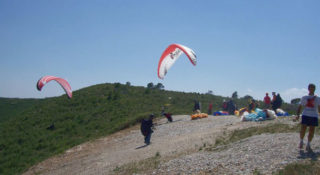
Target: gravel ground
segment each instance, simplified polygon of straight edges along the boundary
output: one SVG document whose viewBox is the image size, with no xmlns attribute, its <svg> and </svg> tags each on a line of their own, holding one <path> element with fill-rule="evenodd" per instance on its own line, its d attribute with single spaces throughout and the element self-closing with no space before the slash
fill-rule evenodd
<svg viewBox="0 0 320 175">
<path fill-rule="evenodd" d="M 157 125 L 151 140 L 152 144 L 148 146 L 144 146 L 143 141 L 143 137 L 140 132 L 139 125 L 119 132 L 109 136 L 79 145 L 69 150 L 62 154 L 46 160 L 30 168 L 25 174 L 110 174 L 115 168 L 129 163 L 147 159 L 154 156 L 158 153 L 163 157 L 182 154 L 186 155 L 169 161 L 160 165 L 158 169 L 154 170 L 153 174 L 196 174 L 206 172 L 210 174 L 250 174 L 256 169 L 265 174 L 267 174 L 282 167 L 286 164 L 304 159 L 318 157 L 320 149 L 318 146 L 320 142 L 318 136 L 316 136 L 313 144 L 315 153 L 311 155 L 297 149 L 297 144 L 299 141 L 299 137 L 297 133 L 265 135 L 254 136 L 236 143 L 229 145 L 220 151 L 215 151 L 209 152 L 199 151 L 199 147 L 205 144 L 214 144 L 216 138 L 236 129 L 246 128 L 256 126 L 261 126 L 271 123 L 282 122 L 280 123 L 294 124 L 291 119 L 286 119 L 258 122 L 241 122 L 239 117 L 233 116 L 210 116 L 207 118 L 196 120 L 190 120 L 190 115 L 175 115 L 173 118 L 174 122 L 168 124 L 165 118 L 156 121 Z"/>
<path fill-rule="evenodd" d="M 267 134 L 257 135 L 226 146 L 224 150 L 217 152 L 200 152 L 181 157 L 160 165 L 160 167 L 153 174 L 199 174 L 203 173 L 214 174 L 253 174 L 255 170 L 263 174 L 271 174 L 285 166 L 287 164 L 310 159 L 316 160 L 320 153 L 320 140 L 317 136 L 313 141 L 313 153 L 309 153 L 304 150 L 298 150 L 298 134 L 294 133 L 282 133 L 280 134 Z"/>
</svg>

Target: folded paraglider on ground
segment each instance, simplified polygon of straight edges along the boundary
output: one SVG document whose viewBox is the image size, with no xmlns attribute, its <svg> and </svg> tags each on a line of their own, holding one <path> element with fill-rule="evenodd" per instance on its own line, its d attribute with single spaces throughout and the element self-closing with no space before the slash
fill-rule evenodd
<svg viewBox="0 0 320 175">
<path fill-rule="evenodd" d="M 289 116 L 289 114 L 281 109 L 277 110 L 277 112 L 276 114 L 273 110 L 267 109 L 263 109 L 256 108 L 255 111 L 250 113 L 246 111 L 241 115 L 241 121 L 260 121 L 276 119 L 279 116 Z"/>
<path fill-rule="evenodd" d="M 212 114 L 215 116 L 220 116 L 224 115 L 228 115 L 230 114 L 226 111 L 217 111 Z"/>
<path fill-rule="evenodd" d="M 283 116 L 284 117 L 289 116 L 288 112 L 283 111 L 283 110 L 279 108 L 277 109 L 276 110 L 276 115 L 279 116 Z"/>
<path fill-rule="evenodd" d="M 208 114 L 204 113 L 199 113 L 191 115 L 191 120 L 199 119 L 203 118 L 207 118 L 208 116 Z"/>
</svg>

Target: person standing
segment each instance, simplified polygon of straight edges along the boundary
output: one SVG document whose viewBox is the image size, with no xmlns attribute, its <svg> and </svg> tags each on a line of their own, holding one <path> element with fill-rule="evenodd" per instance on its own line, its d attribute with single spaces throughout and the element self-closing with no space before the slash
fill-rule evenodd
<svg viewBox="0 0 320 175">
<path fill-rule="evenodd" d="M 274 92 L 272 92 L 272 97 L 273 95 L 271 103 L 272 107 L 272 108 L 274 111 L 275 113 L 277 108 L 276 99 L 276 93 Z"/>
<path fill-rule="evenodd" d="M 227 103 L 225 99 L 224 98 L 222 105 L 222 109 L 223 111 L 227 111 Z"/>
<path fill-rule="evenodd" d="M 194 110 L 192 110 L 196 113 L 201 113 L 201 105 L 199 101 L 195 100 L 194 103 Z"/>
<path fill-rule="evenodd" d="M 153 134 L 152 126 L 153 128 L 153 121 L 152 121 L 154 117 L 154 115 L 152 114 L 150 114 L 148 119 L 143 119 L 141 123 L 141 133 L 143 134 L 144 138 L 145 141 L 143 142 L 147 145 L 149 145 L 151 142 L 150 143 L 151 137 L 152 132 Z"/>
<path fill-rule="evenodd" d="M 236 106 L 232 99 L 230 99 L 227 104 L 227 110 L 229 114 L 230 115 L 234 115 L 235 109 L 236 111 Z"/>
<path fill-rule="evenodd" d="M 300 133 L 300 139 L 299 148 L 302 149 L 304 144 L 303 140 L 304 138 L 307 127 L 309 127 L 308 141 L 306 146 L 306 150 L 308 151 L 312 151 L 310 144 L 312 140 L 314 135 L 315 127 L 318 126 L 318 113 L 320 110 L 320 98 L 318 97 L 314 94 L 316 87 L 314 84 L 309 84 L 308 87 L 309 94 L 307 96 L 303 96 L 301 99 L 300 105 L 299 106 L 297 112 L 296 120 L 299 120 L 300 115 L 302 107 L 304 107 L 302 114 L 301 126 Z"/>
<path fill-rule="evenodd" d="M 256 107 L 255 100 L 253 99 L 249 99 L 248 102 L 249 103 L 248 106 L 248 112 L 250 113 L 254 112 Z"/>
<path fill-rule="evenodd" d="M 276 97 L 276 103 L 277 109 L 280 108 L 281 108 L 283 101 L 279 93 L 278 93 Z"/>
<path fill-rule="evenodd" d="M 269 109 L 270 108 L 271 100 L 271 99 L 268 95 L 268 94 L 267 92 L 265 98 L 264 96 L 265 109 Z"/>
<path fill-rule="evenodd" d="M 212 111 L 213 105 L 211 101 L 209 104 L 208 110 L 208 114 L 211 115 L 212 115 Z"/>
</svg>

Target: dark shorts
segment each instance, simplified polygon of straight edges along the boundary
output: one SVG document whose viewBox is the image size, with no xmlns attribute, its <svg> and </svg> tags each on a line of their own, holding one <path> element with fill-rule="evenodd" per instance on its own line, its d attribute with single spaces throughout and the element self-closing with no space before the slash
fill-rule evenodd
<svg viewBox="0 0 320 175">
<path fill-rule="evenodd" d="M 308 126 L 318 126 L 318 118 L 314 117 L 304 116 L 303 114 L 301 124 L 304 124 Z"/>
</svg>

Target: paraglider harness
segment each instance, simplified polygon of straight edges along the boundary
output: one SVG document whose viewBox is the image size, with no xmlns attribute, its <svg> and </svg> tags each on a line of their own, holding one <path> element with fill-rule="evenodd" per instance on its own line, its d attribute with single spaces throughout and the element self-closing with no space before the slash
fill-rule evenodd
<svg viewBox="0 0 320 175">
<path fill-rule="evenodd" d="M 154 131 L 150 128 L 153 126 L 153 123 L 151 119 L 144 119 L 141 121 L 141 125 L 140 129 L 143 136 L 147 136 L 149 134 L 153 132 Z"/>
</svg>

